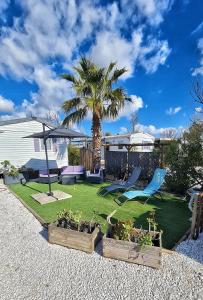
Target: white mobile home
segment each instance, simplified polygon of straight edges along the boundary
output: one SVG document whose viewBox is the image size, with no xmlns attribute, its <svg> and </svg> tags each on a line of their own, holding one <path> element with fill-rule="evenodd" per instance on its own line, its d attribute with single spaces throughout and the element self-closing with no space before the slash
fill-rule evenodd
<svg viewBox="0 0 203 300">
<path fill-rule="evenodd" d="M 103 137 L 103 143 L 107 145 L 106 148 L 107 151 L 119 151 L 124 152 L 122 151 L 127 151 L 126 147 L 122 144 L 142 144 L 142 146 L 136 146 L 130 151 L 139 152 L 152 152 L 154 148 L 154 145 L 145 145 L 146 144 L 152 143 L 153 144 L 155 142 L 155 138 L 151 135 L 146 133 L 139 132 L 137 133 L 132 133 L 120 135 L 115 135 L 107 136 Z M 102 159 L 104 159 L 104 147 L 102 147 Z"/>
<path fill-rule="evenodd" d="M 149 146 L 144 144 L 150 143 L 154 143 L 155 139 L 156 138 L 151 135 L 146 133 L 140 132 L 136 132 L 138 133 L 132 133 L 120 135 L 115 135 L 107 136 L 103 137 L 104 144 L 109 144 L 109 151 L 127 151 L 126 147 L 123 146 L 123 144 L 142 144 L 142 146 L 135 146 L 133 150 L 133 151 L 140 152 L 152 152 L 154 148 L 154 146 L 153 145 Z M 117 144 L 119 146 L 113 146 L 113 144 Z"/>
<path fill-rule="evenodd" d="M 0 121 L 0 162 L 5 160 L 9 160 L 11 164 L 15 165 L 16 167 L 20 167 L 24 166 L 35 170 L 39 170 L 46 169 L 46 164 L 44 147 L 43 140 L 41 139 L 23 138 L 26 136 L 39 132 L 43 130 L 42 124 L 44 123 L 53 128 L 54 126 L 47 121 L 36 117 L 29 118 L 16 119 L 4 121 Z M 59 168 L 68 164 L 67 142 L 63 139 L 48 139 L 47 144 L 50 168 Z"/>
</svg>

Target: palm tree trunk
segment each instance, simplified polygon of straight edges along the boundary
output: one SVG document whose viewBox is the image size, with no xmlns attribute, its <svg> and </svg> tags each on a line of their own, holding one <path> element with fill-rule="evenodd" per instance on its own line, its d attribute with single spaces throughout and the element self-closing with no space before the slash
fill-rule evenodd
<svg viewBox="0 0 203 300">
<path fill-rule="evenodd" d="M 95 167 L 100 167 L 101 161 L 101 122 L 100 118 L 97 113 L 93 113 L 92 125 L 92 129 L 93 147 L 93 167 L 95 170 Z"/>
</svg>

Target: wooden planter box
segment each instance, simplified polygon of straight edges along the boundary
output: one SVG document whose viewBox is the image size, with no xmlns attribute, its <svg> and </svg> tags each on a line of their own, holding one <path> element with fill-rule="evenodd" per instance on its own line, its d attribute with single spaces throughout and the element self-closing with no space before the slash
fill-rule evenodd
<svg viewBox="0 0 203 300">
<path fill-rule="evenodd" d="M 162 247 L 161 240 L 161 233 L 159 232 L 155 232 L 158 234 L 159 238 L 159 247 L 151 246 L 146 246 L 141 248 L 139 245 L 133 242 L 120 240 L 116 240 L 112 238 L 108 237 L 110 236 L 110 231 L 108 231 L 106 235 L 103 238 L 102 244 L 103 256 L 105 257 L 126 261 L 126 262 L 138 264 L 147 266 L 159 269 L 161 265 L 161 258 L 162 254 L 161 247 Z"/>
<path fill-rule="evenodd" d="M 72 248 L 87 252 L 88 253 L 92 253 L 94 250 L 98 242 L 100 241 L 101 237 L 101 231 L 99 227 L 96 227 L 92 233 L 91 234 L 77 231 L 63 228 L 59 227 L 57 227 L 56 223 L 55 223 L 48 225 L 48 241 L 51 243 L 61 245 L 70 248 Z"/>
</svg>

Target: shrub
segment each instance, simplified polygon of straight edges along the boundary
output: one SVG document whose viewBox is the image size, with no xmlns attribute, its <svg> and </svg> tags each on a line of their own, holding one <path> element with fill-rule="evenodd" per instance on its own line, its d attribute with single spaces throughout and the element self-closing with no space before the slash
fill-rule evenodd
<svg viewBox="0 0 203 300">
<path fill-rule="evenodd" d="M 70 145 L 69 144 L 68 149 L 69 165 L 79 165 L 80 163 L 80 149 L 72 145 Z"/>
<path fill-rule="evenodd" d="M 3 173 L 4 175 L 14 177 L 12 178 L 18 177 L 19 173 L 17 168 L 13 165 L 10 164 L 10 161 L 6 160 L 2 162 L 1 163 L 3 171 Z"/>
<path fill-rule="evenodd" d="M 184 194 L 187 189 L 198 183 L 202 184 L 203 178 L 203 153 L 202 148 L 201 135 L 203 131 L 202 124 L 197 123 L 193 123 L 187 132 L 184 133 L 180 143 L 176 141 L 171 142 L 166 151 L 165 156 L 165 163 L 169 168 L 168 176 L 166 178 L 166 183 L 168 190 L 174 192 Z"/>
</svg>

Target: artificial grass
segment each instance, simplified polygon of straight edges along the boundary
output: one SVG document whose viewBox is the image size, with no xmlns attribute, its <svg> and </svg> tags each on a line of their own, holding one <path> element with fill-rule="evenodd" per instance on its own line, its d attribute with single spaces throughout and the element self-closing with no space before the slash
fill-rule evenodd
<svg viewBox="0 0 203 300">
<path fill-rule="evenodd" d="M 10 185 L 10 189 L 17 195 L 30 207 L 48 223 L 55 221 L 57 216 L 57 212 L 65 208 L 65 209 L 80 210 L 83 214 L 83 219 L 91 220 L 94 211 L 96 211 L 96 219 L 102 226 L 102 231 L 105 232 L 107 227 L 106 218 L 113 210 L 117 209 L 117 213 L 113 217 L 117 219 L 122 220 L 132 219 L 137 227 L 147 228 L 147 222 L 146 220 L 151 210 L 155 210 L 156 221 L 158 222 L 158 229 L 163 229 L 163 247 L 171 249 L 174 245 L 183 235 L 189 227 L 190 224 L 188 220 L 191 214 L 187 207 L 187 203 L 179 198 L 169 194 L 164 194 L 163 200 L 159 199 L 156 197 L 150 199 L 147 204 L 143 205 L 142 202 L 136 201 L 129 201 L 120 207 L 115 203 L 114 198 L 117 196 L 114 194 L 110 194 L 105 197 L 98 196 L 97 192 L 101 185 L 83 183 L 79 183 L 72 185 L 63 185 L 56 183 L 52 184 L 52 190 L 57 189 L 68 193 L 72 195 L 72 198 L 65 200 L 57 201 L 49 204 L 41 205 L 34 200 L 30 195 L 40 192 L 48 192 L 48 185 L 32 182 L 24 186 L 20 184 L 16 184 Z"/>
</svg>

